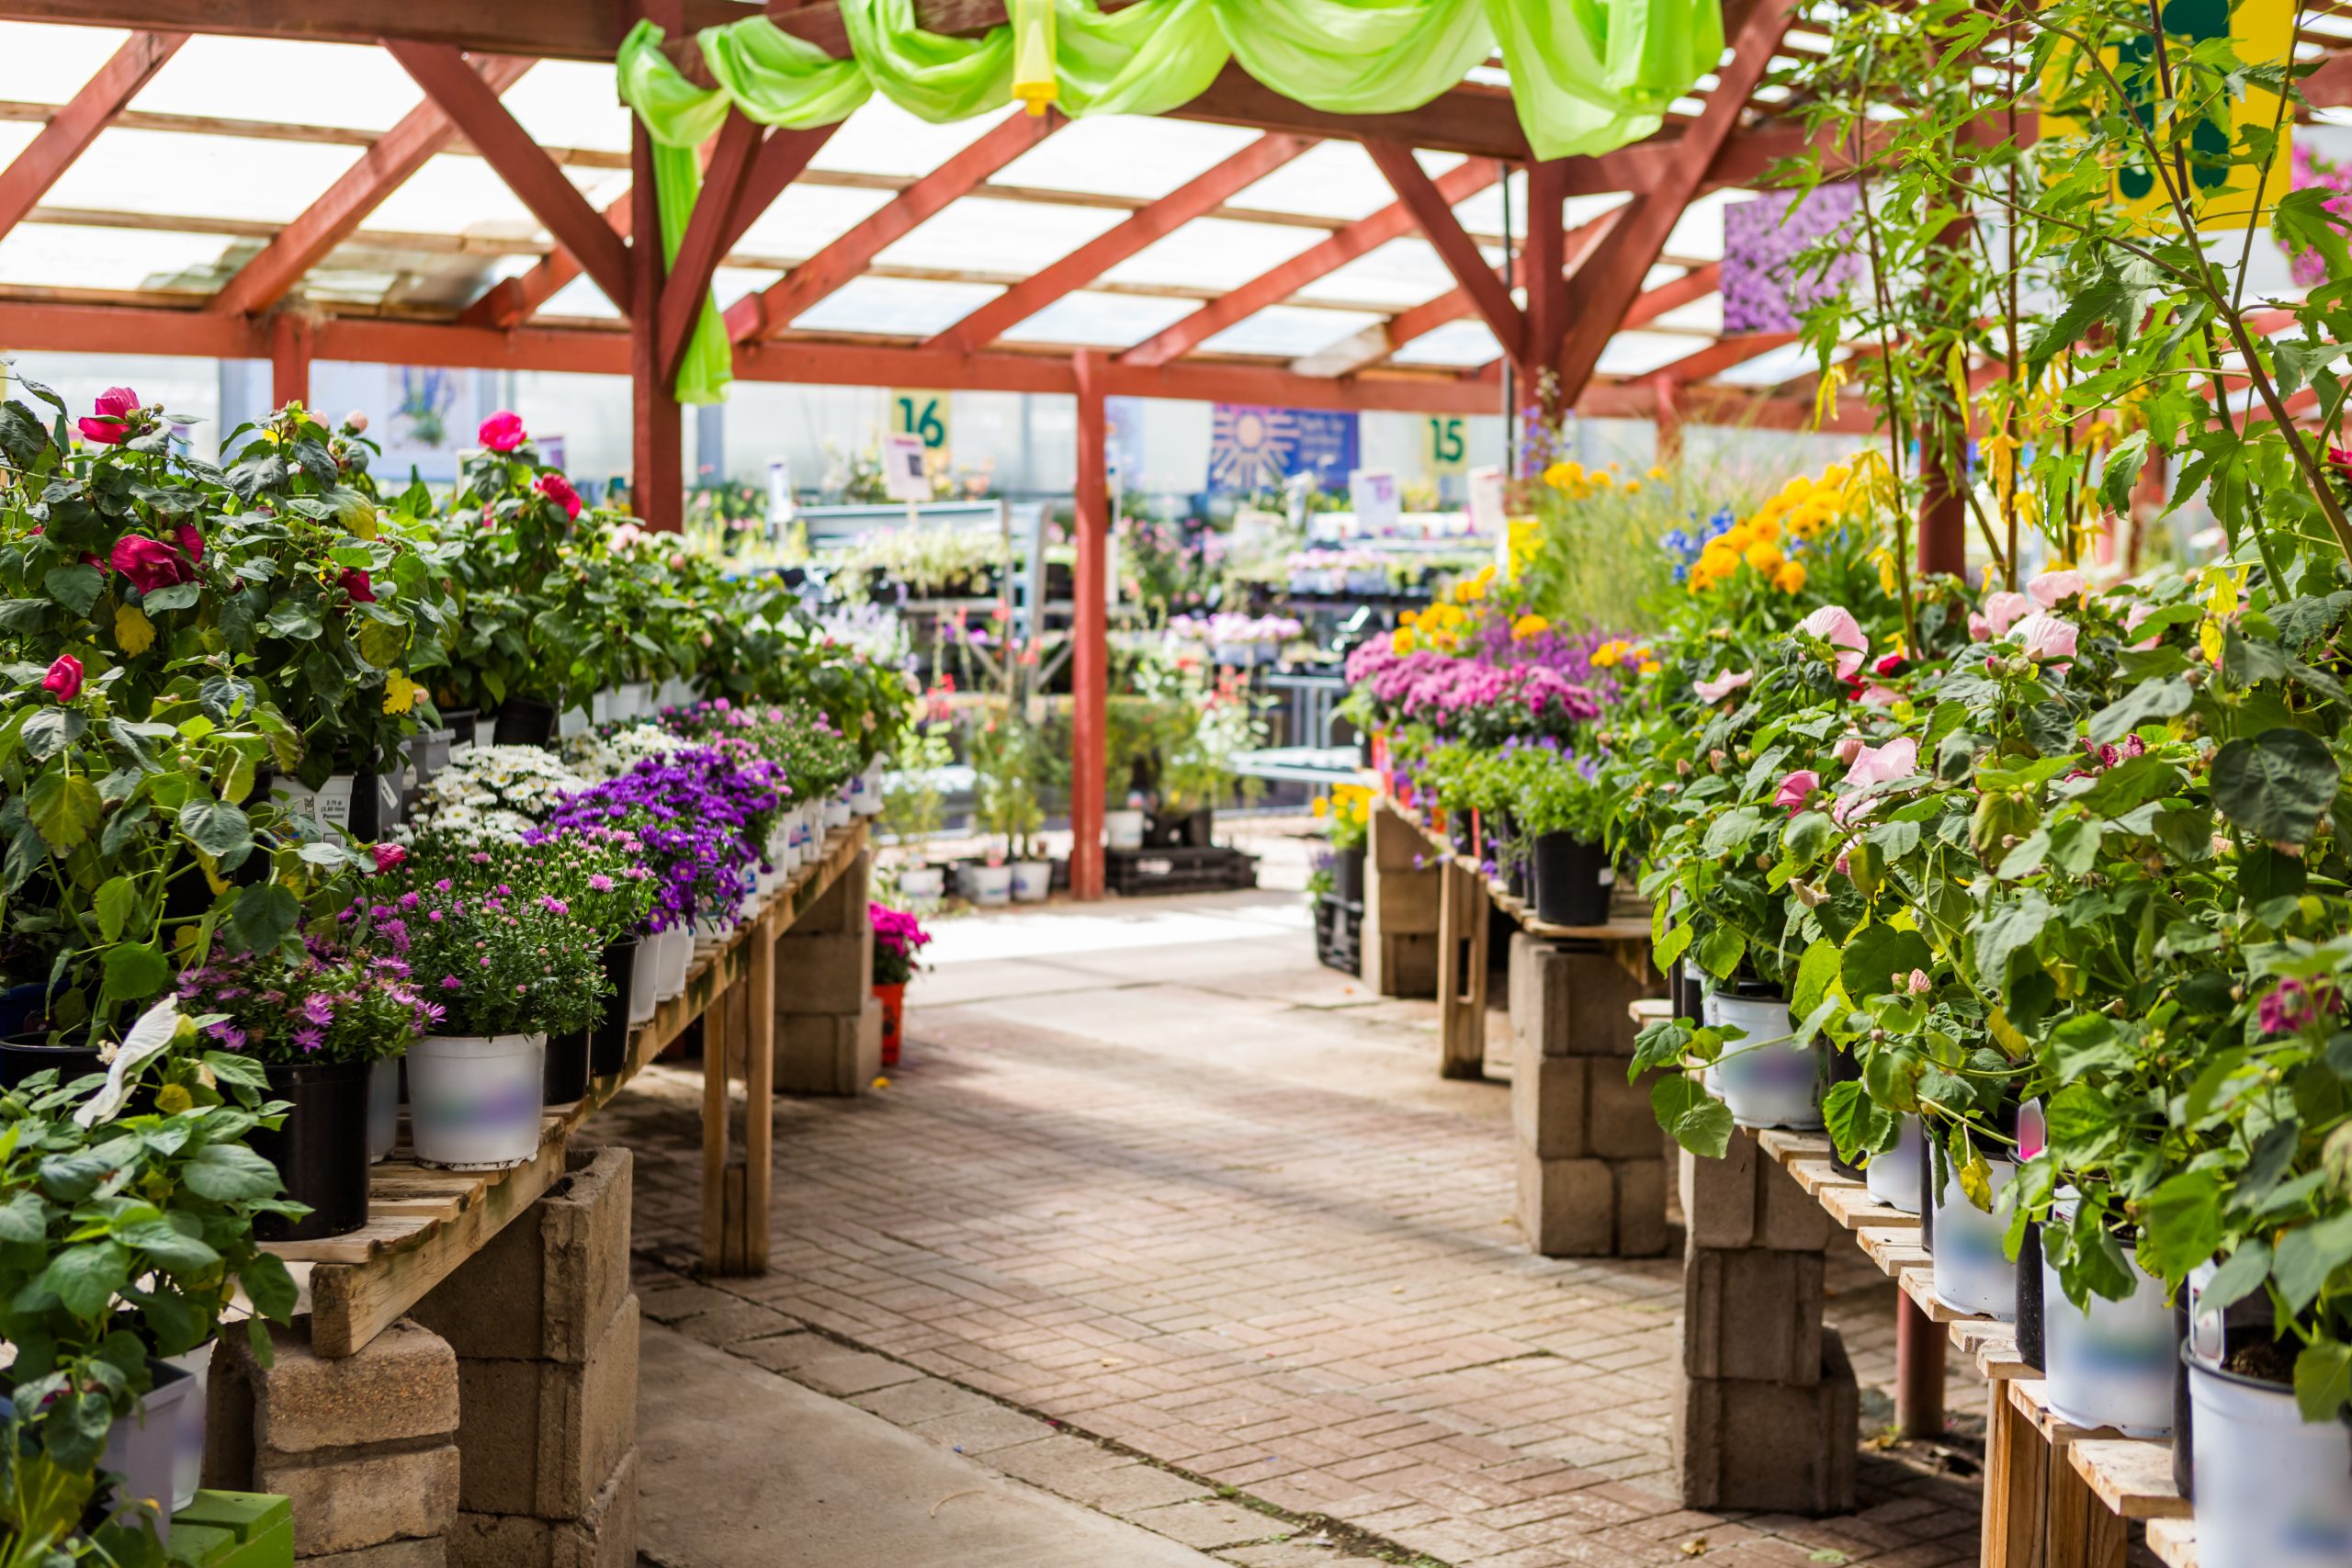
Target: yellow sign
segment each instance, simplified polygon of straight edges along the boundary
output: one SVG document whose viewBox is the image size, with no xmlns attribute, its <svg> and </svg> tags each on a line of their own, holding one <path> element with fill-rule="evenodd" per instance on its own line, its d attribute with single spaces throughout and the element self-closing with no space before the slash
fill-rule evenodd
<svg viewBox="0 0 2352 1568">
<path fill-rule="evenodd" d="M 1466 472 L 1467 444 L 1466 419 L 1461 416 L 1433 416 L 1426 419 L 1425 465 L 1431 479 L 1443 476 Z"/>
<path fill-rule="evenodd" d="M 2290 186 L 2291 115 L 2280 117 L 2278 94 L 2250 85 L 2227 105 L 2227 115 L 2199 121 L 2180 158 L 2168 162 L 2161 180 L 2143 157 L 2118 162 L 2111 180 L 2112 198 L 2134 219 L 2170 218 L 2168 185 L 2181 182 L 2183 162 L 2200 229 L 2244 229 L 2252 214 L 2280 200 Z M 2174 72 L 2196 42 L 2227 36 L 2241 63 L 2251 66 L 2281 64 L 2290 61 L 2295 9 L 2290 0 L 2169 0 L 2163 12 Z M 2101 52 L 2109 74 L 2133 100 L 2133 112 L 2145 117 L 2164 95 L 2152 37 L 2136 35 Z M 2278 139 L 2267 170 L 2228 163 L 2245 128 L 2268 132 L 2276 124 Z M 2083 123 L 2073 116 L 2041 115 L 2039 131 L 2043 143 L 2083 136 Z M 2094 73 L 2088 86 L 2099 107 L 2112 112 L 2115 89 L 2107 77 Z M 2047 85 L 2075 73 L 2071 49 L 2053 52 Z M 2169 153 L 2174 142 L 2161 131 L 2154 140 Z M 2079 92 L 2086 85 L 2078 76 L 2067 85 Z M 2256 191 L 2257 172 L 2263 175 L 2263 189 Z"/>
<path fill-rule="evenodd" d="M 928 452 L 947 449 L 951 436 L 951 394 L 946 390 L 893 389 L 889 394 L 889 434 L 915 436 Z"/>
</svg>

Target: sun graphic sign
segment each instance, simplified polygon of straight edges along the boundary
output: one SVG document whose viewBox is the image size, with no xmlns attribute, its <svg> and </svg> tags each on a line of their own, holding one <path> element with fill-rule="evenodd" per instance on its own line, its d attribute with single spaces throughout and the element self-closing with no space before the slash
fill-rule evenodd
<svg viewBox="0 0 2352 1568">
<path fill-rule="evenodd" d="M 1312 474 L 1319 487 L 1344 487 L 1350 471 L 1358 467 L 1359 428 L 1355 414 L 1261 405 L 1214 404 L 1207 483 L 1213 491 L 1244 492 L 1277 487 L 1289 476 L 1302 472 Z"/>
</svg>

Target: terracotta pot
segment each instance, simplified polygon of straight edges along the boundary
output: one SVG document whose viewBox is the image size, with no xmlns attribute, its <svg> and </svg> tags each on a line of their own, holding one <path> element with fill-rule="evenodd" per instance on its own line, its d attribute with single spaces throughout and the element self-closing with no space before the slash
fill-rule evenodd
<svg viewBox="0 0 2352 1568">
<path fill-rule="evenodd" d="M 902 1033 L 905 984 L 876 985 L 871 988 L 882 1010 L 881 1062 L 886 1066 L 895 1066 L 899 1062 Z"/>
</svg>

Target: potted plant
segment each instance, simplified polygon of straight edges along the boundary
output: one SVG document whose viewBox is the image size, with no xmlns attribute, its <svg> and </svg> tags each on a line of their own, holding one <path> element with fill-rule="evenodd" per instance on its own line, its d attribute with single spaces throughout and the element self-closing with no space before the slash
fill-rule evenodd
<svg viewBox="0 0 2352 1568">
<path fill-rule="evenodd" d="M 988 716 L 972 738 L 972 753 L 978 778 L 978 823 L 983 832 L 1002 840 L 1003 848 L 982 863 L 967 867 L 967 894 L 977 905 L 994 906 L 1016 899 L 1043 899 L 1050 886 L 1050 864 L 1032 853 L 1032 837 L 1042 829 L 1046 816 L 1038 790 L 1045 763 L 1035 729 L 1015 705 Z"/>
<path fill-rule="evenodd" d="M 1506 763 L 1512 821 L 1530 839 L 1533 898 L 1538 919 L 1561 927 L 1595 927 L 1607 924 L 1616 878 L 1606 841 L 1611 803 L 1595 759 L 1539 741 L 1515 747 Z"/>
<path fill-rule="evenodd" d="M 916 728 L 900 745 L 896 769 L 884 794 L 880 823 L 899 846 L 914 846 L 915 858 L 899 862 L 894 871 L 898 893 L 919 909 L 936 906 L 945 894 L 945 872 L 922 857 L 923 846 L 943 829 L 944 815 L 944 796 L 940 784 L 940 773 L 954 762 L 948 724 L 934 721 Z"/>
<path fill-rule="evenodd" d="M 889 908 L 877 901 L 868 904 L 874 945 L 873 990 L 883 1010 L 882 1060 L 885 1066 L 896 1066 L 900 1059 L 905 987 L 920 967 L 919 951 L 933 940 L 913 913 Z"/>
<path fill-rule="evenodd" d="M 1328 823 L 1328 838 L 1330 852 L 1331 896 L 1343 904 L 1361 906 L 1364 894 L 1364 874 L 1369 835 L 1370 789 L 1357 785 L 1335 784 L 1329 795 L 1315 802 L 1315 814 Z"/>
</svg>

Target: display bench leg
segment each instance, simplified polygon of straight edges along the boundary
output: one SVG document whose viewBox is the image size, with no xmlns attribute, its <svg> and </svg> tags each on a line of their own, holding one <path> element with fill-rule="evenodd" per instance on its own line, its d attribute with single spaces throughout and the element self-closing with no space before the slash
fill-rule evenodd
<svg viewBox="0 0 2352 1568">
<path fill-rule="evenodd" d="M 726 1191 L 730 1140 L 728 1084 L 729 1078 L 727 1042 L 723 1023 L 727 993 L 715 997 L 704 1016 L 703 1170 L 702 1175 L 702 1261 L 705 1273 L 721 1274 L 726 1272 Z"/>
<path fill-rule="evenodd" d="M 1980 1543 L 1980 1568 L 2046 1568 L 2044 1546 L 2048 1525 L 2049 1448 L 2027 1415 L 2013 1404 L 2006 1379 L 1988 1383 L 1987 1451 Z"/>
<path fill-rule="evenodd" d="M 1448 861 L 1440 869 L 1441 899 L 1438 941 L 1438 995 L 1442 1048 L 1441 1075 L 1446 1078 L 1476 1079 L 1484 1077 L 1487 910 L 1485 896 L 1475 874 Z"/>
<path fill-rule="evenodd" d="M 2125 1568 L 2130 1540 L 2126 1522 L 2101 1501 L 2071 1461 L 2064 1440 L 2054 1440 L 2046 1445 L 2047 1467 L 2046 1495 L 2048 1525 L 2047 1568 Z"/>
<path fill-rule="evenodd" d="M 743 1239 L 743 1273 L 759 1274 L 768 1270 L 769 1228 L 773 1186 L 773 1135 L 775 1091 L 775 932 L 765 923 L 753 936 L 743 1000 L 745 1055 L 745 1190 L 741 1214 Z"/>
</svg>

